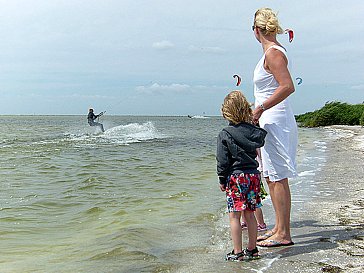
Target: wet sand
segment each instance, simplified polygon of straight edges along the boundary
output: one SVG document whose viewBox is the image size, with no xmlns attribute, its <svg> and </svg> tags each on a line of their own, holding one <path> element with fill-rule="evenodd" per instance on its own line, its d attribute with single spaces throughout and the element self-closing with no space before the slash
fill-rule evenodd
<svg viewBox="0 0 364 273">
<path fill-rule="evenodd" d="M 321 192 L 320 197 L 304 204 L 304 213 L 295 214 L 292 224 L 292 230 L 294 246 L 283 248 L 261 248 L 261 254 L 273 258 L 271 263 L 264 269 L 258 270 L 261 272 L 364 272 L 364 146 L 364 127 L 333 126 L 329 129 L 344 131 L 348 129 L 353 132 L 344 137 L 327 144 L 327 161 L 325 165 L 317 174 L 314 180 L 318 185 L 317 189 Z"/>
</svg>

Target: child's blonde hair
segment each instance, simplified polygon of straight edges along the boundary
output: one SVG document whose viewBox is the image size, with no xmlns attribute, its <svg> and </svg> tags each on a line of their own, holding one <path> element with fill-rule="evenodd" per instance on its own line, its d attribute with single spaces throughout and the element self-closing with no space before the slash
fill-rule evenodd
<svg viewBox="0 0 364 273">
<path fill-rule="evenodd" d="M 246 122 L 251 123 L 252 119 L 252 111 L 251 106 L 245 97 L 242 93 L 242 92 L 236 90 L 231 92 L 226 96 L 222 105 L 221 111 L 224 118 L 230 122 L 236 125 L 242 122 Z"/>
</svg>

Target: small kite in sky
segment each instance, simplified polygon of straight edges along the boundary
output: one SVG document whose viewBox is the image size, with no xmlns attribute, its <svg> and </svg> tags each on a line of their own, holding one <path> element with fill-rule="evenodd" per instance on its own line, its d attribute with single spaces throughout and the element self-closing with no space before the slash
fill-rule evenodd
<svg viewBox="0 0 364 273">
<path fill-rule="evenodd" d="M 302 78 L 298 77 L 295 79 L 297 80 L 297 84 L 300 85 L 302 82 L 303 81 Z"/>
<path fill-rule="evenodd" d="M 239 86 L 241 82 L 241 77 L 238 75 L 237 74 L 233 75 L 233 77 L 238 79 L 237 80 L 236 86 Z"/>
<path fill-rule="evenodd" d="M 294 33 L 292 29 L 286 29 L 285 31 L 286 35 L 288 32 L 289 38 L 289 39 L 290 44 L 292 42 L 294 37 Z"/>
</svg>

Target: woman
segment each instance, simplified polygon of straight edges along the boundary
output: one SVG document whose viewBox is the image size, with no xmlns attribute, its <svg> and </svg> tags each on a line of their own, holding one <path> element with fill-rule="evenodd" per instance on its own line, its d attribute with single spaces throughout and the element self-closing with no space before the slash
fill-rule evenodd
<svg viewBox="0 0 364 273">
<path fill-rule="evenodd" d="M 289 188 L 288 179 L 296 176 L 296 164 L 295 160 L 298 140 L 297 133 L 297 127 L 293 113 L 288 100 L 289 95 L 294 92 L 294 85 L 288 69 L 288 61 L 285 50 L 276 39 L 276 35 L 284 32 L 279 25 L 276 14 L 270 8 L 263 8 L 258 10 L 255 14 L 253 29 L 256 39 L 261 43 L 264 53 L 257 65 L 254 72 L 254 85 L 255 107 L 253 114 L 253 120 L 268 132 L 265 144 L 262 149 L 263 175 L 267 181 L 275 213 L 276 222 L 274 228 L 262 236 L 258 236 L 258 246 L 272 247 L 293 245 L 290 230 L 291 197 Z"/>
</svg>

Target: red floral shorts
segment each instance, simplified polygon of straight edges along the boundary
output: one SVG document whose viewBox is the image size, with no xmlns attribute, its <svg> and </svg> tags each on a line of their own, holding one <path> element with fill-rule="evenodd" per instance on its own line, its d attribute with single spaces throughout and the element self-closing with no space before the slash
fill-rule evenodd
<svg viewBox="0 0 364 273">
<path fill-rule="evenodd" d="M 261 207 L 260 188 L 260 184 L 261 178 L 260 173 L 240 173 L 236 174 L 232 174 L 228 179 L 226 191 L 226 196 L 227 202 L 228 212 L 236 212 L 246 210 L 253 211 L 257 208 Z"/>
</svg>

